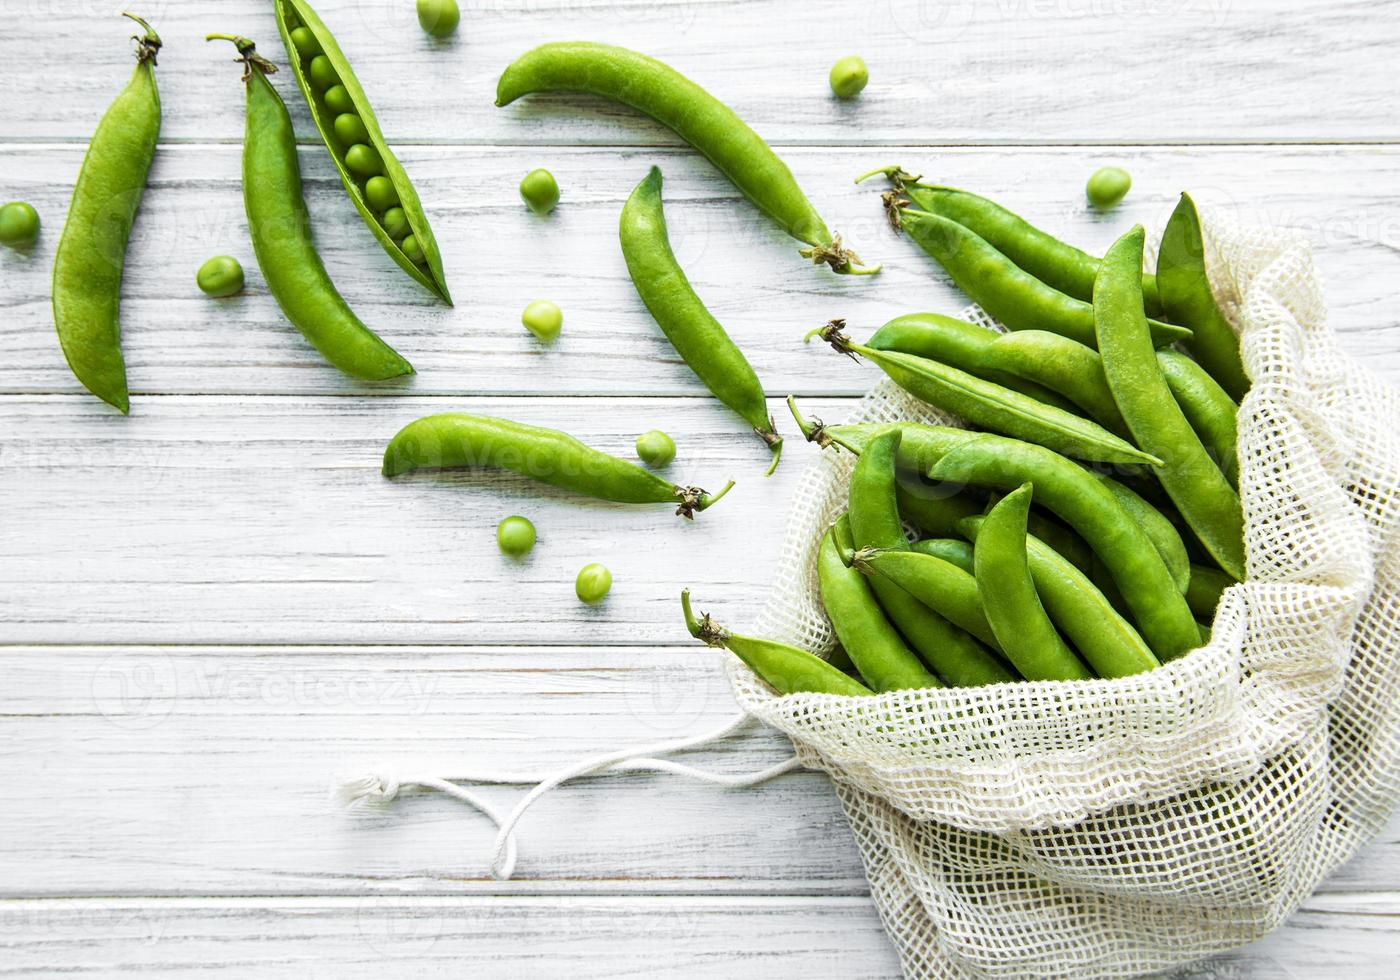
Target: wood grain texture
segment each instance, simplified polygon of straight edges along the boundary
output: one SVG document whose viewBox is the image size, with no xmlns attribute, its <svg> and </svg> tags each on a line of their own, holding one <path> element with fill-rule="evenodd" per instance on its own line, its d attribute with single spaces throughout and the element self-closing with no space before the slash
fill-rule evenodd
<svg viewBox="0 0 1400 980">
<path fill-rule="evenodd" d="M 580 898 L 572 897 L 462 898 L 87 901 L 69 900 L 0 903 L 0 977 L 148 975 L 167 977 L 369 980 L 385 976 L 524 978 L 645 976 L 769 980 L 806 980 L 812 976 L 895 980 L 899 965 L 864 900 L 840 898 L 726 897 Z M 1338 976 L 1364 980 L 1393 978 L 1393 953 L 1400 928 L 1400 904 L 1387 894 L 1314 898 L 1279 931 L 1249 948 L 1176 972 L 1163 980 L 1302 980 Z"/>
<path fill-rule="evenodd" d="M 875 0 L 855 6 L 840 0 L 708 2 L 700 0 L 494 0 L 464 3 L 461 30 L 448 42 L 425 37 L 405 0 L 321 0 L 315 5 L 351 60 L 391 139 L 408 142 L 499 143 L 653 143 L 674 141 L 669 133 L 625 110 L 589 99 L 561 98 L 497 110 L 493 103 L 498 73 L 520 53 L 543 41 L 585 39 L 627 45 L 666 60 L 727 101 L 765 137 L 779 143 L 1209 142 L 1266 139 L 1392 140 L 1399 132 L 1391 104 L 1394 87 L 1392 53 L 1400 37 L 1395 1 L 1322 5 L 1304 0 L 1125 0 L 1116 3 L 1027 0 Z M 0 42 L 2 63 L 60 65 L 82 52 L 83 71 L 17 72 L 5 81 L 11 131 L 29 138 L 87 139 L 101 111 L 130 72 L 129 27 L 113 5 L 72 0 L 35 0 L 43 29 L 10 32 Z M 142 5 L 167 42 L 159 60 L 167 140 L 236 139 L 238 74 L 226 47 L 203 42 L 209 31 L 239 32 L 261 42 L 264 54 L 282 60 L 269 2 L 229 0 L 214 5 L 154 0 Z M 855 50 L 869 63 L 872 81 L 857 104 L 842 103 L 830 94 L 826 73 L 837 58 Z"/>
<path fill-rule="evenodd" d="M 383 255 L 348 203 L 323 149 L 308 146 L 301 154 L 318 238 L 332 274 L 360 315 L 415 364 L 420 374 L 404 383 L 372 386 L 346 378 L 324 362 L 280 315 L 252 259 L 243 215 L 237 146 L 163 146 L 128 257 L 123 306 L 124 340 L 135 415 L 151 394 L 705 394 L 666 342 L 631 287 L 617 242 L 617 218 L 626 196 L 652 162 L 662 165 L 672 242 L 695 287 L 750 359 L 770 394 L 860 394 L 877 374 L 800 338 L 835 315 L 846 317 L 858 334 L 910 310 L 959 311 L 967 300 L 917 247 L 886 229 L 879 203 L 880 180 L 858 188 L 849 177 L 894 161 L 948 183 L 984 192 L 1068 239 L 1100 252 L 1135 221 L 1159 229 L 1183 188 L 1223 217 L 1304 231 L 1315 244 L 1335 324 L 1351 351 L 1385 372 L 1399 366 L 1400 324 L 1390 285 L 1400 274 L 1400 148 L 1356 148 L 1342 162 L 1328 147 L 1116 148 L 1110 156 L 1086 149 L 802 148 L 784 152 L 831 225 L 886 271 L 872 279 L 838 277 L 804 264 L 794 243 L 743 200 L 707 162 L 684 150 L 553 148 L 546 153 L 499 147 L 410 147 L 404 153 L 444 249 L 457 308 L 439 305 Z M 0 392 L 82 392 L 63 361 L 48 309 L 50 258 L 82 152 L 80 146 L 0 146 L 6 194 L 34 201 L 47 223 L 39 246 L 29 255 L 0 250 L 0 364 Z M 1116 211 L 1098 215 L 1083 202 L 1083 181 L 1098 162 L 1123 162 L 1135 176 L 1134 192 Z M 205 257 L 230 252 L 246 264 L 250 287 L 239 297 L 214 302 L 197 291 L 193 274 Z M 515 189 L 522 174 L 537 164 L 549 165 L 563 185 L 563 204 L 543 220 L 524 208 Z M 550 297 L 565 310 L 564 334 L 553 346 L 539 344 L 519 323 L 525 304 Z"/>
</svg>

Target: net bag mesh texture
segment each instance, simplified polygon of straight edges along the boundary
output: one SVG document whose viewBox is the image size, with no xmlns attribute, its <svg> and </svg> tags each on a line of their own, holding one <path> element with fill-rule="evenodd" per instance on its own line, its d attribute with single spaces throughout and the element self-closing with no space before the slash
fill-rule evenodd
<svg viewBox="0 0 1400 980">
<path fill-rule="evenodd" d="M 1209 645 L 1152 672 L 1119 679 L 894 692 L 866 699 L 824 695 L 778 696 L 733 656 L 725 664 L 741 707 L 791 738 L 803 763 L 832 777 L 863 858 L 875 901 L 909 977 L 1128 977 L 1172 967 L 1249 943 L 1281 924 L 1326 875 L 1382 829 L 1400 793 L 1400 546 L 1400 395 L 1340 354 L 1327 326 L 1319 282 L 1307 244 L 1291 234 L 1210 224 L 1205 227 L 1213 287 L 1237 327 L 1253 386 L 1239 413 L 1240 489 L 1245 514 L 1249 580 L 1223 596 Z M 825 654 L 835 643 L 817 594 L 815 559 L 821 534 L 843 508 L 853 456 L 832 446 L 801 479 L 769 603 L 752 633 Z M 948 420 L 885 381 L 871 390 L 847 421 Z"/>
</svg>

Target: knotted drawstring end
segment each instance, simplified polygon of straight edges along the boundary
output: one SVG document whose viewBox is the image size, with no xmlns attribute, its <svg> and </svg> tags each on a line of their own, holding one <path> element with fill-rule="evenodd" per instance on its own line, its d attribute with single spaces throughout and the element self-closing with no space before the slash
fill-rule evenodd
<svg viewBox="0 0 1400 980">
<path fill-rule="evenodd" d="M 354 810 L 372 806 L 385 807 L 396 798 L 401 787 L 400 781 L 372 774 L 345 779 L 334 788 L 333 795 L 345 809 Z"/>
</svg>

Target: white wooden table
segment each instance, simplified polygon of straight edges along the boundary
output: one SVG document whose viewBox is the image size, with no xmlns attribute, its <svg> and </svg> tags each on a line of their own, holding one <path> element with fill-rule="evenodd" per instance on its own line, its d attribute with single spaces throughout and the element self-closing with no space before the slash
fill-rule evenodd
<svg viewBox="0 0 1400 980">
<path fill-rule="evenodd" d="M 780 396 L 839 418 L 873 373 L 799 341 L 803 330 L 840 315 L 862 331 L 910 309 L 956 310 L 964 302 L 919 252 L 884 229 L 875 189 L 854 187 L 851 176 L 891 162 L 987 193 L 1090 248 L 1102 248 L 1133 221 L 1161 224 L 1181 188 L 1250 220 L 1305 228 L 1316 241 L 1337 328 L 1352 352 L 1400 382 L 1400 126 L 1395 115 L 1400 4 L 1249 0 L 1079 2 L 467 0 L 460 35 L 440 43 L 420 33 L 409 0 L 325 0 L 317 5 L 349 54 L 436 225 L 458 306 L 444 309 L 388 262 L 350 208 L 285 74 L 277 80 L 307 140 L 302 159 L 318 242 L 351 303 L 419 368 L 411 384 L 368 391 L 327 367 L 280 317 L 250 256 L 238 181 L 243 95 L 227 46 L 204 45 L 206 31 L 244 32 L 281 59 L 268 1 L 148 2 L 138 8 L 160 28 L 165 133 L 127 263 L 124 316 L 133 413 L 124 419 L 82 392 L 62 361 L 48 310 L 48 268 L 86 139 L 132 64 L 118 2 L 39 0 L 9 11 L 0 50 L 0 198 L 33 201 L 46 224 L 33 255 L 0 251 L 0 978 L 62 974 L 261 977 L 479 976 L 886 977 L 898 974 L 833 794 L 822 776 L 803 772 L 750 792 L 723 791 L 662 777 L 608 777 L 549 797 L 524 821 L 518 879 L 489 878 L 490 825 L 454 801 L 413 795 L 382 816 L 350 820 L 327 801 L 331 777 L 378 763 L 418 769 L 549 768 L 588 753 L 706 729 L 734 710 L 714 656 L 687 639 L 676 606 L 682 585 L 730 621 L 750 621 L 765 594 L 794 482 L 814 451 L 793 438 L 777 477 L 761 479 L 764 452 L 678 362 L 634 295 L 616 244 L 617 210 L 650 163 L 663 167 L 673 242 L 698 290 L 752 359 L 788 432 Z M 539 41 L 583 37 L 625 44 L 665 58 L 722 97 L 778 147 L 829 222 L 886 271 L 878 280 L 842 279 L 802 266 L 789 241 L 668 132 L 615 106 L 564 97 L 493 108 L 494 79 L 512 57 Z M 382 480 L 377 456 L 402 422 L 450 408 L 564 427 L 624 455 L 638 431 L 662 426 L 680 443 L 675 479 L 740 487 L 692 527 L 658 509 L 603 506 L 491 477 Z M 1393 977 L 1400 950 L 1400 822 L 1264 943 L 1183 974 L 1215 978 Z M 696 758 L 735 772 L 781 760 L 783 740 L 753 730 Z M 222 251 L 240 257 L 251 275 L 245 295 L 217 303 L 196 292 L 194 269 Z M 1137 183 L 1116 213 L 1092 215 L 1081 200 L 1087 173 L 1108 161 L 1126 165 Z M 497 555 L 493 526 L 514 511 L 537 522 L 540 545 L 522 565 Z M 548 220 L 527 213 L 514 187 L 536 165 L 558 175 L 564 202 Z M 852 50 L 867 58 L 873 82 L 853 104 L 828 96 L 826 69 Z M 563 338 L 543 348 L 519 326 L 520 308 L 543 296 L 567 311 Z M 573 574 L 593 559 L 611 566 L 617 585 L 599 610 L 573 601 Z M 506 807 L 519 789 L 482 791 Z"/>
</svg>

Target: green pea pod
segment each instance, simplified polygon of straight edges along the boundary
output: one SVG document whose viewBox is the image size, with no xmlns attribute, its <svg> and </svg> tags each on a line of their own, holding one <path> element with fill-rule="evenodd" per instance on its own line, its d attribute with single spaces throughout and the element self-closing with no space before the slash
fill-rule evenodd
<svg viewBox="0 0 1400 980">
<path fill-rule="evenodd" d="M 1192 329 L 1192 334 L 1183 345 L 1237 403 L 1251 387 L 1243 365 L 1238 336 L 1216 303 L 1205 268 L 1204 240 L 1195 204 L 1188 194 L 1183 193 L 1164 230 L 1157 262 L 1157 276 L 1162 306 L 1168 318 Z"/>
<path fill-rule="evenodd" d="M 985 359 L 990 346 L 1004 334 L 961 320 L 934 313 L 917 313 L 900 316 L 883 325 L 867 342 L 867 346 L 875 350 L 894 351 L 935 360 L 1020 392 L 1046 404 L 1070 411 L 1076 410 L 1072 402 L 1045 387 L 1006 371 L 989 368 Z"/>
<path fill-rule="evenodd" d="M 943 686 L 942 682 L 929 672 L 886 617 L 870 587 L 861 574 L 844 563 L 841 552 L 851 548 L 849 525 L 844 516 L 824 536 L 818 553 L 817 568 L 821 600 L 838 638 L 862 677 L 878 692 Z"/>
<path fill-rule="evenodd" d="M 839 234 L 833 236 L 786 166 L 768 144 L 731 109 L 694 82 L 662 62 L 629 49 L 588 42 L 558 42 L 544 44 L 525 53 L 505 69 L 498 82 L 496 104 L 503 107 L 528 94 L 547 91 L 585 92 L 627 105 L 665 125 L 709 159 L 751 202 L 780 225 L 789 235 L 809 245 L 801 254 L 841 274 L 868 274 L 878 272 L 878 267 L 862 268 L 860 258 L 842 245 Z"/>
<path fill-rule="evenodd" d="M 1027 330 L 998 337 L 987 349 L 986 363 L 998 369 L 1033 381 L 1062 395 L 1084 411 L 1087 416 L 1117 435 L 1131 437 L 1103 374 L 1101 359 L 1097 351 L 1079 342 L 1048 331 Z"/>
<path fill-rule="evenodd" d="M 1010 330 L 1041 329 L 1057 333 L 1090 346 L 1096 346 L 1092 304 L 1064 294 L 1021 269 L 973 231 L 946 218 L 918 210 L 894 207 L 888 210 L 893 224 L 902 229 L 947 271 L 957 285 L 984 310 Z M 1190 336 L 1189 330 L 1174 325 L 1151 321 L 1153 342 L 1162 347 Z"/>
<path fill-rule="evenodd" d="M 247 108 L 242 177 L 245 209 L 255 255 L 270 291 L 287 317 L 327 361 L 351 376 L 371 380 L 383 380 L 413 373 L 413 367 L 354 314 L 329 277 L 312 241 L 309 215 L 304 201 L 294 132 L 286 106 L 266 76 L 277 68 L 257 54 L 252 41 L 232 35 L 209 35 L 208 40 L 228 40 L 236 45 L 243 65 Z"/>
<path fill-rule="evenodd" d="M 952 563 L 921 551 L 897 549 L 862 549 L 850 555 L 852 567 L 865 576 L 884 578 L 902 589 L 958 627 L 968 632 L 994 650 L 1000 651 L 1001 647 L 988 622 L 976 581 L 972 575 Z"/>
<path fill-rule="evenodd" d="M 911 546 L 912 551 L 938 558 L 953 565 L 970 574 L 974 573 L 973 549 L 971 544 L 965 540 L 950 538 L 926 538 L 914 542 Z M 973 515 L 980 519 L 981 515 Z"/>
<path fill-rule="evenodd" d="M 1176 527 L 1161 511 L 1126 485 L 1103 474 L 1090 470 L 1089 472 L 1114 494 L 1119 503 L 1142 528 L 1163 560 L 1179 591 L 1185 593 L 1190 580 L 1190 560 L 1186 546 Z"/>
<path fill-rule="evenodd" d="M 958 628 L 890 581 L 876 578 L 869 583 L 890 620 L 929 667 L 951 686 L 974 686 L 1013 679 L 997 657 L 966 632 Z M 909 549 L 898 513 L 896 491 L 896 458 L 902 432 L 897 428 L 889 428 L 872 438 L 860 456 L 851 477 L 848 512 L 854 548 Z"/>
<path fill-rule="evenodd" d="M 897 476 L 896 496 L 900 516 L 927 534 L 952 534 L 959 521 L 981 512 L 984 502 L 959 488 L 924 485 L 918 475 L 902 472 Z"/>
<path fill-rule="evenodd" d="M 1170 659 L 1197 647 L 1199 636 L 1191 612 L 1153 543 L 1110 490 L 1080 466 L 1040 446 L 983 433 L 971 441 L 949 449 L 930 470 L 931 478 L 1013 490 L 1028 482 L 1034 483 L 1036 503 L 1050 510 L 1077 532 L 1106 564 L 1129 605 L 1141 633 L 1159 659 Z"/>
<path fill-rule="evenodd" d="M 815 418 L 807 418 L 801 414 L 792 395 L 786 401 L 803 437 L 824 449 L 834 445 L 859 456 L 874 438 L 889 430 L 899 430 L 901 437 L 897 449 L 897 465 L 900 472 L 924 475 L 949 449 L 980 439 L 981 433 L 970 430 L 912 422 L 859 423 L 840 425 L 828 425 Z"/>
<path fill-rule="evenodd" d="M 1093 461 L 1132 464 L 1156 464 L 1161 462 L 1092 422 L 1037 401 L 1021 393 L 932 360 L 898 352 L 878 350 L 854 343 L 840 331 L 845 322 L 836 320 L 807 337 L 818 335 L 841 354 L 858 354 L 872 361 L 902 388 L 928 404 L 957 415 L 982 428 L 1040 444 L 1068 456 Z"/>
<path fill-rule="evenodd" d="M 1155 356 L 1142 309 L 1141 291 L 1132 262 L 1141 266 L 1144 232 L 1138 225 L 1111 247 L 1102 265 L 1095 291 L 1094 307 L 1106 378 L 1125 420 L 1139 444 L 1165 461 L 1156 473 L 1162 485 L 1203 546 L 1227 573 L 1242 581 L 1246 570 L 1240 497 L 1212 459 L 1174 399 Z"/>
<path fill-rule="evenodd" d="M 386 252 L 407 274 L 451 305 L 452 301 L 445 278 L 440 250 L 416 190 L 383 135 L 371 105 L 333 34 L 306 0 L 275 0 L 274 7 L 278 28 L 295 77 L 310 110 L 312 117 L 353 205 Z M 336 119 L 347 114 L 358 116 L 367 144 L 381 163 L 378 167 L 394 189 L 388 199 L 372 203 L 367 195 L 368 180 L 377 174 L 354 173 L 346 161 L 350 149 L 336 132 Z M 331 108 L 324 94 L 331 86 L 319 89 L 309 76 L 309 64 L 317 54 L 328 59 L 338 85 L 343 86 L 353 109 L 348 113 Z M 382 215 L 393 207 L 402 208 L 410 235 L 416 246 L 405 250 L 406 237 L 394 238 Z M 315 39 L 312 52 L 298 49 L 291 32 L 302 27 Z"/>
<path fill-rule="evenodd" d="M 1034 536 L 1027 537 L 1028 565 L 1037 594 L 1051 620 L 1101 678 L 1120 677 L 1155 669 L 1160 663 L 1140 635 L 1084 573 L 1062 557 L 1056 550 Z M 933 542 L 917 542 L 915 547 L 928 553 L 958 554 L 960 561 L 973 562 L 973 549 L 964 542 Z M 964 522 L 960 531 L 975 542 L 986 518 L 974 517 Z M 953 545 L 962 545 L 967 551 L 955 551 Z"/>
<path fill-rule="evenodd" d="M 1213 618 L 1221 598 L 1225 590 L 1236 583 L 1228 574 L 1218 569 L 1192 564 L 1189 586 L 1185 594 L 1188 603 L 1196 616 L 1207 619 Z"/>
<path fill-rule="evenodd" d="M 137 37 L 137 66 L 128 84 L 107 109 L 90 142 L 73 191 L 68 215 L 55 255 L 52 284 L 52 305 L 56 331 L 65 357 L 75 376 L 89 391 L 125 414 L 129 411 L 129 394 L 121 342 L 120 295 L 126 249 L 156 148 L 161 122 L 161 106 L 154 70 L 161 41 L 155 31 L 140 18 L 125 14 L 140 25 L 144 33 Z"/>
<path fill-rule="evenodd" d="M 1190 425 L 1232 485 L 1237 487 L 1239 467 L 1237 449 L 1238 407 L 1228 394 L 1201 365 L 1182 354 L 1172 351 L 1158 351 L 1158 362 L 1168 386 Z"/>
<path fill-rule="evenodd" d="M 1031 501 L 1031 486 L 1027 484 L 1009 494 L 996 504 L 984 519 L 974 547 L 974 574 L 978 589 L 987 599 L 985 606 L 987 618 L 1007 657 L 1022 675 L 1031 680 L 1082 680 L 1094 677 L 1060 636 L 1040 600 L 1030 572 L 1027 554 L 1027 522 Z"/>
<path fill-rule="evenodd" d="M 623 503 L 676 503 L 678 515 L 689 518 L 720 500 L 734 484 L 731 480 L 718 494 L 711 495 L 698 488 L 676 486 L 646 469 L 591 448 L 566 433 L 498 418 L 457 413 L 443 413 L 420 418 L 400 429 L 385 449 L 382 470 L 384 476 L 393 477 L 422 469 L 501 469 L 597 499 Z"/>
<path fill-rule="evenodd" d="M 716 397 L 741 416 L 771 451 L 770 475 L 777 467 L 783 443 L 768 412 L 764 388 L 750 363 L 698 297 L 671 250 L 661 199 L 662 175 L 654 166 L 629 197 L 620 216 L 620 244 L 633 284 L 656 322 L 681 357 Z"/>
<path fill-rule="evenodd" d="M 707 613 L 697 620 L 693 613 L 688 589 L 682 592 L 682 607 L 687 628 L 691 635 L 711 646 L 726 649 L 738 656 L 750 669 L 782 695 L 805 693 L 829 694 L 843 696 L 871 696 L 874 692 L 833 665 L 809 652 L 772 641 L 737 635 L 717 624 Z"/>
<path fill-rule="evenodd" d="M 1092 300 L 1093 283 L 1101 260 L 1036 227 L 1022 217 L 991 200 L 961 189 L 922 183 L 898 167 L 886 167 L 858 178 L 857 183 L 877 173 L 887 175 L 898 194 L 905 196 L 920 210 L 939 215 L 972 230 L 1021 269 L 1060 292 L 1087 302 Z M 1155 275 L 1142 273 L 1145 303 L 1152 316 L 1159 308 Z"/>
</svg>

